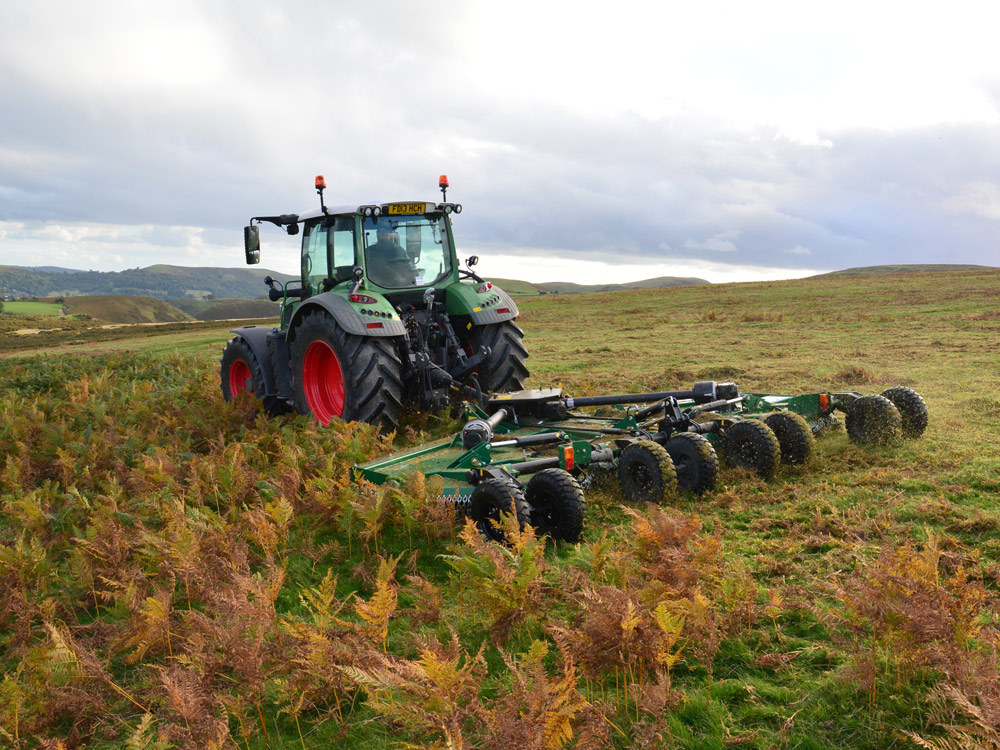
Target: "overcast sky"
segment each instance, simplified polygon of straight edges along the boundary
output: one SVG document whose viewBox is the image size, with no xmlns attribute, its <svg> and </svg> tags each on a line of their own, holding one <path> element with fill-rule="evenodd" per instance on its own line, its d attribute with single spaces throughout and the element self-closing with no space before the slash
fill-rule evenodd
<svg viewBox="0 0 1000 750">
<path fill-rule="evenodd" d="M 241 266 L 243 226 L 252 215 L 300 212 L 318 205 L 312 178 L 326 175 L 328 204 L 438 198 L 437 175 L 450 176 L 449 198 L 465 206 L 454 227 L 461 255 L 480 254 L 480 274 L 540 281 L 625 281 L 661 275 L 699 276 L 715 281 L 794 277 L 852 266 L 897 263 L 1000 263 L 1000 4 L 993 2 L 627 2 L 284 2 L 0 1 L 0 263 L 114 270 L 154 264 Z M 268 225 L 262 230 L 262 267 L 297 273 L 297 240 Z"/>
</svg>

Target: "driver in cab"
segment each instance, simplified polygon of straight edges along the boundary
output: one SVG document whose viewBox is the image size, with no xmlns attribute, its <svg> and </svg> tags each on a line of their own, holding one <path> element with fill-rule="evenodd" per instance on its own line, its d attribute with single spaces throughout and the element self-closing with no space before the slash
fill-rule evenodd
<svg viewBox="0 0 1000 750">
<path fill-rule="evenodd" d="M 387 223 L 380 223 L 376 229 L 376 242 L 368 247 L 366 252 L 368 276 L 377 284 L 388 287 L 401 287 L 410 286 L 415 282 L 409 259 L 399 242 L 399 235 L 390 228 Z"/>
</svg>

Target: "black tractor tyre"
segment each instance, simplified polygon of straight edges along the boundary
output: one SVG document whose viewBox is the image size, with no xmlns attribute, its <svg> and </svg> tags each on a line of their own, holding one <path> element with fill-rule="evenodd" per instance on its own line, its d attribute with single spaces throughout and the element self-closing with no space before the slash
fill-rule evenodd
<svg viewBox="0 0 1000 750">
<path fill-rule="evenodd" d="M 585 499 L 579 483 L 572 475 L 562 469 L 550 468 L 534 474 L 526 487 L 525 496 L 530 508 L 530 523 L 536 528 L 539 535 L 547 535 L 556 540 L 574 542 L 579 540 L 584 527 Z"/>
<path fill-rule="evenodd" d="M 885 390 L 881 395 L 891 401 L 900 413 L 902 422 L 902 435 L 907 438 L 916 438 L 921 436 L 927 428 L 929 417 L 925 401 L 916 391 L 904 386 L 897 386 Z"/>
<path fill-rule="evenodd" d="M 815 437 L 809 424 L 801 415 L 786 410 L 769 414 L 764 420 L 765 424 L 773 431 L 779 442 L 781 459 L 783 463 L 793 465 L 802 465 L 809 459 L 815 448 Z"/>
<path fill-rule="evenodd" d="M 220 377 L 222 394 L 225 401 L 231 402 L 243 394 L 248 394 L 255 398 L 269 416 L 276 416 L 289 412 L 288 404 L 275 396 L 265 396 L 265 384 L 262 367 L 252 349 L 245 339 L 237 335 L 226 344 L 220 363 Z"/>
<path fill-rule="evenodd" d="M 526 362 L 529 355 L 522 342 L 523 332 L 512 320 L 499 323 L 473 327 L 467 341 L 471 354 L 476 354 L 483 345 L 489 347 L 490 355 L 476 367 L 479 386 L 485 392 L 499 392 L 523 389 L 525 381 L 529 373 Z"/>
<path fill-rule="evenodd" d="M 488 539 L 502 544 L 506 542 L 505 534 L 500 524 L 501 513 L 511 514 L 515 516 L 521 528 L 531 523 L 531 509 L 525 497 L 524 491 L 518 483 L 511 478 L 500 479 L 494 478 L 482 481 L 475 487 L 471 495 L 468 513 L 480 532 Z"/>
<path fill-rule="evenodd" d="M 885 396 L 872 394 L 859 397 L 853 401 L 847 410 L 845 424 L 848 435 L 856 445 L 871 447 L 883 447 L 892 445 L 898 442 L 902 434 L 902 417 L 896 406 Z"/>
<path fill-rule="evenodd" d="M 664 447 L 653 441 L 641 440 L 626 446 L 619 457 L 618 471 L 619 484 L 625 497 L 632 503 L 661 503 L 677 489 L 677 475 L 669 454 Z"/>
<path fill-rule="evenodd" d="M 727 464 L 736 468 L 751 469 L 763 479 L 768 480 L 774 476 L 781 461 L 781 452 L 779 440 L 769 426 L 759 419 L 746 419 L 726 427 L 722 440 L 724 457 Z"/>
<path fill-rule="evenodd" d="M 392 339 L 362 337 L 346 333 L 326 311 L 317 310 L 307 313 L 296 330 L 290 346 L 291 377 L 296 407 L 303 414 L 311 413 L 325 426 L 333 417 L 348 421 L 366 422 L 387 433 L 397 428 L 403 387 L 401 377 L 402 366 Z"/>
<path fill-rule="evenodd" d="M 714 447 L 704 435 L 691 432 L 680 432 L 670 437 L 667 441 L 665 447 L 672 460 L 676 473 L 679 488 L 699 494 L 710 492 L 715 489 L 718 472 L 718 460 Z"/>
</svg>

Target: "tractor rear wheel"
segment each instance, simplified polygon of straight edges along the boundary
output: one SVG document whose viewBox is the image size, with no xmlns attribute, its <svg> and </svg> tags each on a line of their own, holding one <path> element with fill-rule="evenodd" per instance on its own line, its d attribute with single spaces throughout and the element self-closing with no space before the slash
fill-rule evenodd
<svg viewBox="0 0 1000 750">
<path fill-rule="evenodd" d="M 777 437 L 767 424 L 757 419 L 747 419 L 727 426 L 723 438 L 723 449 L 726 462 L 733 467 L 753 470 L 762 478 L 767 480 L 773 477 L 781 460 L 780 444 Z"/>
<path fill-rule="evenodd" d="M 845 424 L 848 435 L 853 442 L 862 446 L 880 447 L 892 445 L 898 441 L 901 435 L 903 423 L 899 410 L 888 398 L 875 394 L 862 396 L 854 400 L 847 410 Z"/>
<path fill-rule="evenodd" d="M 296 406 L 301 413 L 311 413 L 324 427 L 333 419 L 366 422 L 385 432 L 396 429 L 400 410 L 402 389 L 401 364 L 391 339 L 361 337 L 346 333 L 326 311 L 317 310 L 306 314 L 296 331 L 290 346 L 291 374 Z"/>
<path fill-rule="evenodd" d="M 619 458 L 618 473 L 619 483 L 625 497 L 632 503 L 662 503 L 666 497 L 674 492 L 677 486 L 677 476 L 671 457 L 664 447 L 652 441 L 644 440 L 630 444 L 624 448 Z"/>
<path fill-rule="evenodd" d="M 701 494 L 714 490 L 717 478 L 718 464 L 716 453 L 709 440 L 700 434 L 691 432 L 681 432 L 669 437 L 665 447 L 673 462 L 676 472 L 678 486 L 683 490 Z"/>
<path fill-rule="evenodd" d="M 575 542 L 580 538 L 584 523 L 585 501 L 583 492 L 577 480 L 569 473 L 561 469 L 552 468 L 536 473 L 527 484 L 525 496 L 530 508 L 531 523 L 538 531 L 540 535 L 545 534 L 556 540 Z"/>
<path fill-rule="evenodd" d="M 473 327 L 467 342 L 472 354 L 478 353 L 481 346 L 490 347 L 490 355 L 476 367 L 478 383 L 484 392 L 498 392 L 522 389 L 529 373 L 526 363 L 528 353 L 522 342 L 523 332 L 513 321 L 505 321 L 500 323 Z"/>
<path fill-rule="evenodd" d="M 501 543 L 506 543 L 505 534 L 500 524 L 501 512 L 515 516 L 521 528 L 531 523 L 531 509 L 525 497 L 524 491 L 513 478 L 483 480 L 475 487 L 470 498 L 469 515 L 481 533 L 489 540 Z"/>
<path fill-rule="evenodd" d="M 881 395 L 891 401 L 900 413 L 902 422 L 902 435 L 907 438 L 916 438 L 922 435 L 926 429 L 929 419 L 926 405 L 922 397 L 915 391 L 907 387 L 897 386 L 884 391 Z"/>
<path fill-rule="evenodd" d="M 259 399 L 263 395 L 264 383 L 262 371 L 258 360 L 245 340 L 241 336 L 237 336 L 228 342 L 224 349 L 220 365 L 221 388 L 225 401 L 232 401 L 244 394 L 249 394 Z"/>
<path fill-rule="evenodd" d="M 763 420 L 774 433 L 778 440 L 780 448 L 781 460 L 785 464 L 800 465 L 805 463 L 811 455 L 815 447 L 815 438 L 808 422 L 800 415 L 794 412 L 786 411 L 779 411 L 769 415 Z"/>
</svg>

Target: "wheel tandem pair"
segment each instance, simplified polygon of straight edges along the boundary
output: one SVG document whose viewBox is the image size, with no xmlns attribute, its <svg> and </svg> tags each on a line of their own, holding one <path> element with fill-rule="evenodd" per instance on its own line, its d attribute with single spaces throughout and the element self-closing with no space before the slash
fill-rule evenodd
<svg viewBox="0 0 1000 750">
<path fill-rule="evenodd" d="M 639 503 L 649 502 L 660 503 L 679 489 L 701 494 L 714 490 L 718 472 L 718 462 L 716 453 L 710 442 L 701 433 L 681 432 L 671 436 L 664 446 L 652 440 L 641 440 L 627 445 L 621 452 L 618 465 L 618 479 L 623 493 L 630 502 Z"/>
<path fill-rule="evenodd" d="M 512 477 L 484 479 L 475 488 L 470 499 L 469 515 L 479 530 L 488 540 L 505 543 L 506 536 L 500 522 L 502 512 L 514 516 L 521 527 L 532 525 L 540 535 L 546 535 L 555 540 L 575 542 L 580 539 L 584 525 L 585 501 L 582 489 L 573 475 L 561 469 L 551 468 L 535 473 L 524 487 Z"/>
<path fill-rule="evenodd" d="M 887 389 L 879 395 L 866 395 L 855 399 L 848 407 L 846 412 L 845 425 L 849 438 L 858 445 L 876 447 L 893 445 L 903 438 L 916 438 L 923 434 L 928 424 L 928 413 L 924 399 L 915 391 L 903 385 Z"/>
</svg>

